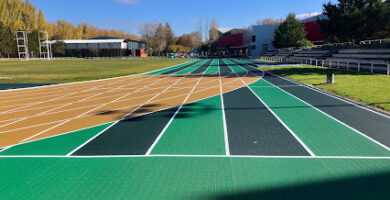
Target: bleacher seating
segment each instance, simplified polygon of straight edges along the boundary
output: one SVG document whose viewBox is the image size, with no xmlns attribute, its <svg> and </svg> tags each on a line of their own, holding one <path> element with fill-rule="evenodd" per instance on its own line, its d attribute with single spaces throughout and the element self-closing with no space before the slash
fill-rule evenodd
<svg viewBox="0 0 390 200">
<path fill-rule="evenodd" d="M 338 67 L 343 69 L 347 69 L 371 72 L 382 73 L 386 73 L 388 69 L 387 68 L 388 63 L 390 63 L 390 49 L 343 49 L 334 54 L 330 57 L 326 59 L 329 63 L 332 62 Z"/>
<path fill-rule="evenodd" d="M 304 50 L 296 53 L 292 56 L 292 58 L 303 59 L 323 59 L 330 56 L 331 55 L 329 51 L 323 50 Z"/>
</svg>

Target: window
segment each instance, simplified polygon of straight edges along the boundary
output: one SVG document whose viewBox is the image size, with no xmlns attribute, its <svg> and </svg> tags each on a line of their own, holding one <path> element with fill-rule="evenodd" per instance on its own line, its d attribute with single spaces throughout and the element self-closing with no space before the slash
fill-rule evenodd
<svg viewBox="0 0 390 200">
<path fill-rule="evenodd" d="M 256 36 L 254 34 L 251 38 L 251 42 L 256 42 Z"/>
</svg>

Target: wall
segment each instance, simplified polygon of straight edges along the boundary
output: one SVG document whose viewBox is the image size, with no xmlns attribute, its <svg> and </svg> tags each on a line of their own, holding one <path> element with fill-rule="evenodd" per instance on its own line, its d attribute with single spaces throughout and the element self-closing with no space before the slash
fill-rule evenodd
<svg viewBox="0 0 390 200">
<path fill-rule="evenodd" d="M 275 50 L 274 45 L 273 47 L 272 42 L 275 30 L 277 28 L 278 24 L 271 24 L 269 25 L 256 25 L 250 26 L 248 30 L 249 34 L 245 34 L 250 37 L 249 38 L 250 42 L 249 51 L 249 56 L 258 56 L 262 54 L 263 52 L 263 44 L 267 44 L 268 46 L 268 50 L 270 51 Z M 256 37 L 256 41 L 254 42 L 251 41 L 251 38 L 254 34 Z M 256 46 L 255 50 L 252 49 L 252 46 Z"/>
</svg>

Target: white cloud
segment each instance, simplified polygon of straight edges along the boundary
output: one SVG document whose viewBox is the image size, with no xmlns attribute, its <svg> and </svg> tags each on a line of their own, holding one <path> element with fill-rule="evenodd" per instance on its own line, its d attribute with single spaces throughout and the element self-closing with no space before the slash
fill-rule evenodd
<svg viewBox="0 0 390 200">
<path fill-rule="evenodd" d="M 124 4 L 135 4 L 139 1 L 135 0 L 113 0 L 116 2 Z"/>
</svg>

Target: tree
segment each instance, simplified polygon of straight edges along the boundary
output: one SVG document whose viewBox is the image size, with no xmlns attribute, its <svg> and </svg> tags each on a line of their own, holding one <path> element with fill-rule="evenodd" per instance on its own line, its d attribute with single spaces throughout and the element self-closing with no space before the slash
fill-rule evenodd
<svg viewBox="0 0 390 200">
<path fill-rule="evenodd" d="M 0 56 L 1 58 L 4 54 L 5 55 L 9 58 L 11 55 L 16 54 L 17 49 L 16 48 L 16 40 L 13 33 L 10 29 L 6 27 L 0 21 Z"/>
<path fill-rule="evenodd" d="M 210 36 L 209 37 L 211 41 L 215 41 L 218 40 L 219 36 L 218 25 L 216 20 L 214 18 L 211 22 L 210 27 L 210 34 L 209 32 Z"/>
<path fill-rule="evenodd" d="M 388 29 L 390 18 L 388 2 L 382 2 L 382 0 L 339 0 L 338 4 L 327 3 L 323 5 L 324 13 L 328 18 L 318 22 L 322 32 L 326 33 L 326 39 L 330 42 L 358 42 L 362 40 L 375 39 L 389 37 L 390 33 Z"/>
<path fill-rule="evenodd" d="M 163 52 L 167 45 L 166 33 L 166 29 L 160 22 L 155 32 L 153 39 L 153 43 L 152 45 L 157 52 L 159 56 L 160 56 L 162 52 Z"/>
<path fill-rule="evenodd" d="M 42 31 L 46 31 L 47 29 L 46 25 L 47 27 L 47 25 L 45 17 L 43 12 L 41 11 L 43 10 L 39 10 L 38 17 L 38 29 Z"/>
<path fill-rule="evenodd" d="M 165 31 L 166 36 L 164 37 L 166 37 L 167 49 L 165 50 L 168 50 L 168 48 L 170 45 L 174 45 L 175 43 L 175 36 L 169 24 L 167 23 L 166 23 L 165 27 L 166 31 L 165 29 L 166 33 Z"/>
<path fill-rule="evenodd" d="M 287 18 L 284 22 L 279 25 L 275 31 L 273 41 L 273 45 L 277 48 L 298 47 L 308 43 L 307 39 L 306 38 L 306 33 L 303 26 L 300 21 L 296 19 L 296 15 L 294 14 L 289 14 Z"/>
<path fill-rule="evenodd" d="M 283 18 L 277 19 L 267 18 L 263 18 L 265 19 L 261 19 L 257 20 L 256 24 L 259 25 L 275 24 L 281 23 L 283 22 Z"/>
</svg>

